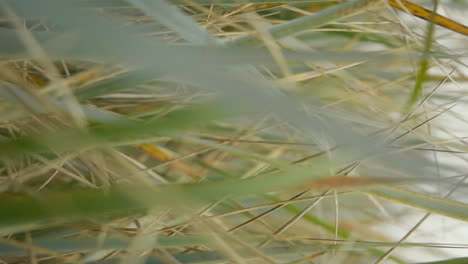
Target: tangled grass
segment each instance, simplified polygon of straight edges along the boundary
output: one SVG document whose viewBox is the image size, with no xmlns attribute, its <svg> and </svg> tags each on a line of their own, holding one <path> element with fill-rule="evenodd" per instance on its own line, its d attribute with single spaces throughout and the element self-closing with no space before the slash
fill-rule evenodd
<svg viewBox="0 0 468 264">
<path fill-rule="evenodd" d="M 440 231 L 455 227 L 466 233 L 468 214 L 465 167 L 467 144 L 463 135 L 466 80 L 466 27 L 457 23 L 468 7 L 463 1 L 435 1 L 436 6 L 412 6 L 406 1 L 357 0 L 344 2 L 331 0 L 234 1 L 182 0 L 77 0 L 1 1 L 0 88 L 2 119 L 0 125 L 0 259 L 2 263 L 413 263 L 465 263 L 468 244 L 454 234 L 442 243 Z M 441 224 L 441 230 L 424 228 L 424 224 Z M 453 21 L 430 12 L 449 14 Z"/>
</svg>

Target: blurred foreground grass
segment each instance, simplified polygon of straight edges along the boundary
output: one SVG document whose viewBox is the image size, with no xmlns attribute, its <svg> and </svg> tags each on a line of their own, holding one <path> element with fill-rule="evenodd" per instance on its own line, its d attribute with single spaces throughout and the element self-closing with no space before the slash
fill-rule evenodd
<svg viewBox="0 0 468 264">
<path fill-rule="evenodd" d="M 446 248 L 466 250 L 468 245 L 435 241 L 409 241 L 422 223 L 435 214 L 454 219 L 465 229 L 468 213 L 464 167 L 467 141 L 440 119 L 449 117 L 465 125 L 465 119 L 454 110 L 465 105 L 466 67 L 464 63 L 466 36 L 431 24 L 432 15 L 424 21 L 391 8 L 385 1 L 368 0 L 340 1 L 317 0 L 285 1 L 253 1 L 71 0 L 1 1 L 0 40 L 0 104 L 2 116 L 0 131 L 0 262 L 9 263 L 410 263 L 414 260 L 447 259 L 445 263 L 465 263 L 467 259 L 446 255 Z M 462 1 L 442 1 L 436 11 L 454 14 L 468 11 L 468 5 Z M 386 225 L 407 226 L 405 216 L 419 216 L 397 241 Z M 426 259 L 397 252 L 401 247 L 434 253 Z M 422 2 L 427 11 L 435 7 Z"/>
</svg>

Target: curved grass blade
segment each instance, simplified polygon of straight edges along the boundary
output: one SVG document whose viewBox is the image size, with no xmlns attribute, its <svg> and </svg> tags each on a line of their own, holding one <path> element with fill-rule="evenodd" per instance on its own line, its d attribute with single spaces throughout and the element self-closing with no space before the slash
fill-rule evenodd
<svg viewBox="0 0 468 264">
<path fill-rule="evenodd" d="M 131 142 L 136 139 L 153 138 L 157 135 L 161 136 L 179 130 L 188 126 L 198 124 L 222 117 L 226 117 L 224 112 L 217 107 L 213 108 L 206 105 L 202 107 L 192 108 L 175 111 L 166 115 L 162 118 L 158 120 L 150 122 L 134 122 L 127 120 L 123 123 L 121 119 L 113 119 L 112 122 L 89 127 L 86 132 L 76 129 L 67 129 L 51 132 L 38 133 L 26 136 L 21 136 L 14 139 L 0 141 L 0 156 L 14 157 L 26 154 L 37 153 L 46 153 L 51 151 L 60 152 L 83 150 L 90 148 L 100 147 Z"/>
<path fill-rule="evenodd" d="M 296 188 L 301 189 L 308 185 L 315 189 L 329 188 L 329 177 L 323 177 L 329 170 L 330 166 L 318 161 L 311 172 L 308 168 L 294 167 L 286 167 L 277 172 L 242 180 L 227 180 L 220 182 L 211 182 L 194 184 L 166 185 L 153 188 L 146 186 L 129 185 L 112 187 L 106 190 L 86 189 L 54 192 L 50 191 L 34 195 L 15 193 L 0 193 L 0 212 L 0 232 L 12 232 L 25 231 L 70 222 L 87 220 L 96 221 L 119 217 L 126 217 L 151 211 L 160 210 L 167 208 L 179 208 L 192 207 L 200 203 L 211 203 L 227 196 L 237 196 L 259 194 Z M 365 191 L 384 198 L 390 199 L 451 217 L 468 221 L 468 205 L 430 197 L 393 188 L 385 187 L 363 188 L 368 185 L 366 181 L 361 186 L 349 182 L 336 188 L 361 188 Z"/>
<path fill-rule="evenodd" d="M 200 5 L 237 5 L 246 3 L 253 4 L 272 4 L 279 3 L 277 4 L 290 3 L 313 3 L 334 2 L 338 2 L 335 0 L 249 0 L 248 2 L 244 1 L 222 0 L 191 0 Z M 90 7 L 111 8 L 128 7 L 129 5 L 128 0 L 80 0 L 79 4 L 84 7 Z M 169 0 L 174 5 L 190 5 L 188 1 L 182 0 Z"/>
<path fill-rule="evenodd" d="M 151 0 L 126 0 L 129 2 L 156 18 L 161 23 L 177 32 L 181 36 L 187 40 L 195 44 L 204 44 L 215 43 L 216 39 L 211 36 L 211 34 L 202 28 L 189 17 L 185 15 L 175 7 L 169 4 L 164 0 L 153 1 Z"/>
<path fill-rule="evenodd" d="M 368 189 L 364 189 L 363 191 L 376 196 L 382 198 L 410 206 L 422 209 L 427 211 L 457 219 L 464 221 L 468 221 L 468 204 L 444 199 L 437 198 L 419 193 L 405 190 L 403 189 L 390 187 L 384 186 L 386 187 L 375 187 Z"/>
<path fill-rule="evenodd" d="M 276 39 L 278 39 L 293 35 L 307 29 L 315 28 L 339 19 L 354 15 L 365 10 L 366 7 L 379 1 L 374 0 L 358 0 L 354 1 L 350 1 L 342 4 L 327 8 L 323 10 L 310 15 L 295 19 L 283 24 L 275 26 L 269 29 L 269 34 Z M 246 35 L 227 42 L 227 45 L 238 46 L 252 46 L 260 44 L 261 40 L 254 35 Z"/>
</svg>

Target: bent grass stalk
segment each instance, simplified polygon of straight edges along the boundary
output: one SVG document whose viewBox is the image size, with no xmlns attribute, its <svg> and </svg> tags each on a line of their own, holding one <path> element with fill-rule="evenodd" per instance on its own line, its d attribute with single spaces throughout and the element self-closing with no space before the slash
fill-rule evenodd
<svg viewBox="0 0 468 264">
<path fill-rule="evenodd" d="M 78 32 L 82 54 L 72 58 L 85 61 L 105 54 L 115 59 L 106 64 L 126 65 L 128 59 L 137 58 L 131 62 L 144 62 L 133 77 L 100 75 L 109 82 L 84 84 L 73 91 L 90 122 L 85 131 L 73 129 L 68 121 L 48 115 L 57 113 L 26 113 L 17 106 L 27 105 L 21 80 L 2 92 L 2 110 L 10 119 L 2 123 L 0 149 L 2 160 L 0 204 L 0 230 L 6 237 L 0 240 L 0 254 L 11 251 L 17 256 L 43 254 L 52 259 L 64 252 L 73 259 L 85 262 L 109 249 L 116 249 L 104 258 L 112 262 L 126 259 L 122 252 L 133 254 L 144 252 L 157 257 L 160 250 L 175 263 L 228 261 L 256 263 L 258 256 L 269 263 L 297 263 L 331 257 L 365 264 L 386 253 L 376 247 L 411 246 L 390 242 L 378 232 L 356 229 L 352 221 L 392 222 L 400 213 L 375 198 L 374 205 L 387 213 L 379 215 L 370 204 L 354 198 L 375 196 L 413 210 L 422 210 L 464 221 L 468 221 L 467 204 L 413 191 L 411 182 L 427 163 L 411 161 L 409 170 L 398 170 L 406 165 L 394 156 L 386 160 L 363 159 L 359 154 L 378 142 L 368 132 L 385 133 L 394 124 L 385 119 L 394 98 L 390 92 L 401 84 L 385 74 L 369 67 L 370 55 L 350 62 L 367 61 L 351 67 L 332 65 L 345 62 L 328 57 L 343 56 L 335 49 L 343 49 L 355 54 L 354 46 L 364 47 L 368 42 L 377 43 L 390 52 L 403 48 L 413 48 L 411 39 L 406 46 L 399 36 L 379 31 L 378 21 L 335 25 L 344 31 L 339 34 L 313 31 L 321 37 L 312 39 L 301 38 L 315 28 L 361 12 L 382 1 L 350 1 L 323 9 L 323 3 L 316 4 L 320 11 L 298 18 L 296 14 L 285 23 L 270 27 L 270 34 L 276 40 L 293 36 L 326 52 L 326 69 L 303 63 L 306 59 L 291 61 L 285 48 L 285 60 L 295 74 L 336 71 L 313 78 L 297 78 L 291 82 L 307 92 L 297 94 L 305 100 L 294 100 L 294 89 L 284 92 L 272 82 L 265 87 L 253 82 L 236 82 L 238 75 L 231 79 L 216 67 L 230 69 L 232 64 L 221 65 L 221 55 L 215 65 L 190 53 L 179 54 L 158 41 L 129 37 L 134 25 L 116 26 L 91 16 L 83 18 L 74 7 L 62 11 L 56 6 L 73 6 L 71 1 L 45 0 L 47 7 L 34 2 L 18 0 L 23 8 L 35 7 L 61 27 L 58 37 L 53 47 L 58 48 L 68 40 L 61 42 L 62 26 L 77 29 L 64 35 Z M 235 14 L 236 6 L 228 5 L 192 10 L 189 1 L 177 1 L 186 11 L 177 10 L 166 2 L 143 0 L 116 1 L 78 0 L 88 7 L 111 4 L 124 5 L 123 15 L 129 15 L 130 2 L 172 31 L 169 40 L 185 45 L 197 44 L 208 50 L 219 44 L 210 32 L 226 31 L 225 22 L 240 23 L 235 16 L 213 15 L 209 22 L 210 14 Z M 401 127 L 410 127 L 411 133 L 398 130 L 403 140 L 397 141 L 400 157 L 420 144 L 437 145 L 444 152 L 446 147 L 440 138 L 420 136 L 422 129 L 407 123 L 427 124 L 417 115 L 402 121 Z M 366 239 L 369 243 L 347 247 L 345 241 L 327 239 L 334 245 L 319 244 L 314 237 L 297 241 L 292 234 L 323 232 L 329 236 L 335 235 L 347 241 L 370 235 L 380 236 Z M 321 193 L 325 190 L 347 190 L 336 194 L 341 202 L 327 206 L 329 196 L 323 195 L 317 203 L 302 209 L 311 199 L 284 199 L 300 192 Z M 252 64 L 261 66 L 255 77 L 277 78 L 274 64 L 250 60 L 234 63 L 238 73 L 249 72 Z M 235 91 L 251 92 L 263 87 L 268 93 L 239 93 L 209 107 L 192 107 L 212 98 L 212 92 L 225 86 Z M 454 26 L 451 21 L 413 6 L 408 1 L 389 1 L 390 6 L 403 3 L 405 11 L 424 19 L 429 13 L 436 24 Z M 240 45 L 246 50 L 263 42 L 252 34 L 225 41 L 227 54 Z M 326 120 L 318 132 L 344 143 L 332 148 L 330 142 L 311 142 L 310 126 L 299 126 Z M 337 177 L 331 173 L 335 161 L 341 169 L 357 161 L 356 175 Z M 400 76 L 401 66 L 410 65 L 406 60 L 399 60 L 395 72 L 389 60 L 379 60 L 388 66 L 388 73 Z M 15 62 L 26 76 L 39 67 L 32 62 Z M 329 101 L 327 112 L 314 109 L 316 101 L 308 102 L 308 96 Z M 273 252 L 278 244 L 294 253 L 286 260 Z M 248 129 L 251 133 L 242 140 L 233 140 L 245 131 L 244 124 L 263 119 Z M 156 181 L 149 177 L 139 185 L 130 184 L 144 177 L 149 170 L 164 180 Z M 337 117 L 346 121 L 346 125 L 331 131 L 328 126 Z M 19 50 L 17 42 L 0 43 L 0 50 Z M 451 154 L 461 158 L 466 149 L 462 143 L 448 146 L 460 150 Z M 303 107 L 314 119 L 305 118 L 290 110 Z M 33 77 L 34 89 L 43 90 L 45 84 L 42 79 Z M 196 73 L 182 80 L 176 79 L 183 65 L 183 70 Z M 340 226 L 330 219 L 339 206 Z M 314 90 L 322 87 L 335 93 L 324 96 Z M 260 111 L 245 112 L 245 107 L 259 104 Z M 264 249 L 254 249 L 260 242 L 272 240 Z M 393 262 L 405 263 L 400 257 L 387 254 Z M 168 103 L 159 111 L 153 107 L 161 101 Z M 350 137 L 353 131 L 365 132 L 362 137 Z M 184 100 L 170 99 L 177 90 Z M 146 237 L 150 242 L 138 249 L 138 244 Z M 316 143 L 326 143 L 329 150 L 321 150 Z M 407 184 L 408 189 L 389 187 L 396 184 Z M 274 24 L 279 21 L 264 16 L 265 22 Z M 68 67 L 78 63 L 72 60 L 64 67 L 68 77 Z M 211 88 L 207 97 L 204 92 L 199 86 Z M 134 19 L 147 21 L 148 17 L 137 15 Z M 174 75 L 172 79 L 164 79 L 166 71 Z M 415 183 L 429 183 L 422 176 Z M 250 4 L 278 2 L 259 0 Z M 201 5 L 214 1 L 194 0 Z M 431 247 L 429 242 L 412 246 Z M 239 27 L 237 33 L 246 33 L 245 27 Z M 213 242 L 222 243 L 222 248 L 213 247 Z M 214 228 L 205 226 L 216 219 Z M 160 263 L 152 257 L 148 263 Z M 281 1 L 286 3 L 314 1 Z M 46 47 L 51 42 L 38 42 Z M 224 0 L 217 4 L 233 4 Z M 197 95 L 181 93 L 195 91 Z M 374 102 L 386 99 L 386 104 Z M 432 125 L 434 119 L 424 119 Z M 118 153 L 127 159 L 117 159 Z M 238 110 L 227 113 L 226 108 Z M 113 235 L 125 238 L 122 242 Z M 366 165 L 372 173 L 366 174 Z M 237 175 L 250 175 L 247 179 Z"/>
</svg>

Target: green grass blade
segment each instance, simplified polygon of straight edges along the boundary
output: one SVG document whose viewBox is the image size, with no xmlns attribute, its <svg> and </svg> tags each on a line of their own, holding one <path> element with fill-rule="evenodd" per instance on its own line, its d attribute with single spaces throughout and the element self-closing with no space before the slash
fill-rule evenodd
<svg viewBox="0 0 468 264">
<path fill-rule="evenodd" d="M 205 44 L 214 43 L 217 41 L 211 35 L 211 34 L 202 28 L 190 18 L 182 13 L 182 12 L 175 7 L 171 5 L 164 0 L 153 1 L 149 0 L 128 0 L 129 2 L 156 18 L 160 22 L 177 33 L 185 39 L 195 44 Z"/>
<path fill-rule="evenodd" d="M 290 4 L 299 3 L 313 3 L 334 2 L 338 2 L 335 0 L 252 0 L 244 1 L 222 0 L 194 0 L 192 1 L 200 5 L 237 5 L 246 3 L 255 4 L 285 3 L 292 3 Z M 128 7 L 129 5 L 128 0 L 80 0 L 80 5 L 86 7 L 94 7 L 115 8 Z M 171 0 L 170 2 L 175 5 L 190 5 L 187 1 L 181 0 Z"/>
<path fill-rule="evenodd" d="M 365 10 L 365 7 L 379 1 L 373 0 L 357 0 L 355 1 L 351 1 L 335 6 L 327 8 L 324 10 L 314 13 L 310 15 L 295 19 L 288 22 L 273 27 L 269 29 L 269 33 L 276 39 L 279 39 L 296 34 L 307 29 L 315 28 L 342 18 L 356 14 Z M 261 43 L 261 40 L 252 35 L 246 35 L 227 42 L 227 45 L 238 46 L 252 46 Z"/>
<path fill-rule="evenodd" d="M 44 132 L 18 137 L 14 139 L 0 141 L 0 156 L 6 156 L 13 157 L 26 154 L 39 153 L 45 153 L 53 151 L 62 152 L 82 150 L 90 148 L 124 144 L 124 142 L 131 142 L 137 139 L 141 140 L 147 137 L 152 138 L 157 135 L 161 136 L 188 127 L 221 117 L 226 113 L 217 108 L 211 108 L 206 106 L 195 108 L 191 108 L 175 111 L 158 120 L 150 122 L 132 122 L 128 120 L 112 120 L 115 122 L 96 125 L 89 128 L 86 132 L 75 128 L 60 130 L 52 132 Z"/>
<path fill-rule="evenodd" d="M 398 188 L 386 187 L 379 187 L 377 188 L 366 189 L 365 192 L 385 199 L 421 209 L 438 214 L 457 219 L 464 221 L 468 221 L 468 204 L 434 197 Z"/>
<path fill-rule="evenodd" d="M 435 15 L 438 5 L 438 1 L 432 1 L 435 3 L 434 10 L 431 16 L 431 20 L 428 24 L 426 37 L 425 38 L 423 54 L 420 60 L 419 71 L 417 72 L 415 84 L 412 92 L 411 96 L 406 104 L 405 112 L 408 113 L 414 105 L 420 98 L 422 94 L 423 89 L 423 85 L 426 80 L 427 70 L 429 69 L 429 65 L 431 54 L 431 49 L 433 41 L 435 28 L 434 17 L 435 19 L 434 13 Z"/>
</svg>

